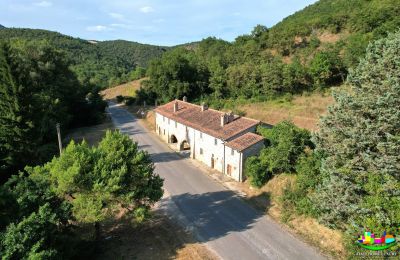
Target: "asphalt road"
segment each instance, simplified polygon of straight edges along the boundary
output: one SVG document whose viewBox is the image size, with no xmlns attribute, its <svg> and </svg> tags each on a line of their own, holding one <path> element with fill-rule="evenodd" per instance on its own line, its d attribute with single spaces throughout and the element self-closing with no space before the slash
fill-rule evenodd
<svg viewBox="0 0 400 260">
<path fill-rule="evenodd" d="M 152 156 L 156 166 L 156 171 L 164 180 L 164 189 L 169 196 L 161 203 L 168 208 L 170 213 L 188 228 L 192 230 L 196 237 L 223 259 L 325 259 L 315 249 L 296 238 L 282 228 L 267 216 L 256 210 L 242 200 L 234 193 L 212 179 L 191 163 L 189 159 L 184 159 L 174 152 L 154 134 L 143 128 L 132 114 L 110 102 L 108 110 L 111 115 L 114 125 L 137 142 L 140 148 L 147 150 Z"/>
</svg>

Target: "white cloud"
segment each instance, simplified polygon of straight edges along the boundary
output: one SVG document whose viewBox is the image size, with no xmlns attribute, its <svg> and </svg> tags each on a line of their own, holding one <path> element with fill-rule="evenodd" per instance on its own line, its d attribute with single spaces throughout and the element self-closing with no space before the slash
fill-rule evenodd
<svg viewBox="0 0 400 260">
<path fill-rule="evenodd" d="M 124 15 L 117 13 L 109 13 L 109 16 L 115 19 L 119 20 L 123 20 L 125 19 Z"/>
<path fill-rule="evenodd" d="M 146 13 L 154 12 L 154 8 L 153 8 L 150 6 L 143 6 L 145 7 L 141 7 L 139 10 L 141 11 L 139 12 Z"/>
<path fill-rule="evenodd" d="M 49 1 L 40 1 L 42 2 L 37 2 L 33 3 L 33 5 L 41 7 L 49 7 L 53 5 L 53 3 Z"/>
<path fill-rule="evenodd" d="M 106 26 L 101 25 L 97 25 L 95 26 L 90 26 L 86 27 L 87 32 L 88 31 L 95 32 L 110 31 L 112 29 Z"/>
<path fill-rule="evenodd" d="M 132 26 L 127 24 L 115 23 L 111 24 L 110 25 L 110 26 L 118 28 L 131 29 L 132 29 Z"/>
</svg>

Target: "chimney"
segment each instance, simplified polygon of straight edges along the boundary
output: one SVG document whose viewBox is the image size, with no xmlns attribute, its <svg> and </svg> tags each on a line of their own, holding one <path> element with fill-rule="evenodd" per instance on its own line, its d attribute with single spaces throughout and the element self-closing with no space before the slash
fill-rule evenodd
<svg viewBox="0 0 400 260">
<path fill-rule="evenodd" d="M 221 119 L 221 124 L 220 124 L 222 128 L 225 124 L 229 123 L 228 122 L 228 116 L 225 112 L 224 114 L 221 114 L 220 121 Z"/>
<path fill-rule="evenodd" d="M 233 113 L 234 112 L 230 112 L 228 115 L 227 123 L 228 121 L 228 123 L 233 122 L 233 121 L 235 117 Z"/>
<path fill-rule="evenodd" d="M 187 102 L 187 97 L 185 95 L 183 98 L 183 102 Z"/>
<path fill-rule="evenodd" d="M 204 111 L 208 109 L 208 106 L 203 102 L 201 105 L 201 111 Z"/>
<path fill-rule="evenodd" d="M 174 113 L 178 111 L 178 103 L 179 102 L 175 101 L 174 105 L 173 109 L 174 107 Z"/>
</svg>

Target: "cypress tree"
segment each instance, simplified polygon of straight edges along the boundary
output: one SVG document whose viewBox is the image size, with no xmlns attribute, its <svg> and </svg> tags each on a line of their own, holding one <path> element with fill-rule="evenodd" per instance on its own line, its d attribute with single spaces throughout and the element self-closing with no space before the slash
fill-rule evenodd
<svg viewBox="0 0 400 260">
<path fill-rule="evenodd" d="M 17 154 L 22 150 L 21 141 L 23 131 L 20 126 L 21 117 L 19 115 L 19 107 L 17 95 L 18 90 L 10 71 L 9 60 L 9 48 L 7 44 L 2 43 L 0 46 L 0 180 L 4 180 L 9 176 L 6 174 L 13 170 L 19 159 Z"/>
<path fill-rule="evenodd" d="M 334 94 L 336 103 L 330 108 L 327 114 L 320 122 L 320 131 L 315 137 L 317 147 L 326 157 L 322 163 L 323 184 L 319 188 L 313 198 L 320 214 L 321 220 L 327 224 L 341 228 L 364 227 L 379 230 L 389 229 L 400 225 L 400 31 L 369 45 L 365 58 L 360 63 L 357 68 L 350 72 L 348 79 L 350 90 Z"/>
</svg>

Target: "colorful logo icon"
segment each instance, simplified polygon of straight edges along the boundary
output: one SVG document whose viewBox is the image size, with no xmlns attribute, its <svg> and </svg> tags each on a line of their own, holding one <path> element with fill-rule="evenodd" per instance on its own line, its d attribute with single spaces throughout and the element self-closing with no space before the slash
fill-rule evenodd
<svg viewBox="0 0 400 260">
<path fill-rule="evenodd" d="M 364 235 L 360 236 L 358 240 L 357 241 L 360 246 L 367 249 L 372 250 L 378 251 L 379 250 L 383 250 L 388 248 L 396 244 L 396 239 L 393 235 L 387 234 L 386 235 L 386 230 L 381 237 L 375 237 L 375 234 L 374 234 L 370 232 L 365 232 Z"/>
</svg>

